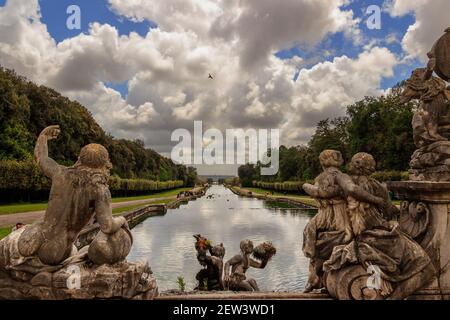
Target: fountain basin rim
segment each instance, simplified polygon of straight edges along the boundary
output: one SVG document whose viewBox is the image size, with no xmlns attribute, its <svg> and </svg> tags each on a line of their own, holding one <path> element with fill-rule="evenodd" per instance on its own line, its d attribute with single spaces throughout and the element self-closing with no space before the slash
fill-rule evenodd
<svg viewBox="0 0 450 320">
<path fill-rule="evenodd" d="M 389 190 L 393 192 L 400 200 L 417 201 L 426 201 L 432 203 L 450 203 L 450 182 L 419 181 L 398 181 L 394 182 L 387 182 L 387 186 Z"/>
</svg>

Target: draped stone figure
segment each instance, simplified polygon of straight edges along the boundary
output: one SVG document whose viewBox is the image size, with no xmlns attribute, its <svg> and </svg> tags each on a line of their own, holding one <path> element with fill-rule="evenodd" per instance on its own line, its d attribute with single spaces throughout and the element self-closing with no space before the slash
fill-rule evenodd
<svg viewBox="0 0 450 320">
<path fill-rule="evenodd" d="M 365 192 L 353 184 L 347 183 L 352 179 L 340 172 L 339 167 L 343 165 L 343 159 L 340 151 L 330 150 L 325 150 L 320 154 L 319 158 L 323 171 L 315 180 L 315 185 L 304 184 L 302 189 L 316 200 L 318 207 L 318 214 L 314 216 L 304 229 L 303 238 L 303 252 L 306 257 L 310 258 L 309 275 L 308 283 L 305 292 L 309 292 L 315 289 L 323 288 L 323 263 L 328 260 L 332 252 L 333 248 L 337 245 L 350 242 L 353 236 L 353 233 L 348 212 L 348 206 L 342 185 L 349 186 L 346 189 L 347 193 L 355 198 L 380 205 L 384 205 L 384 200 Z"/>
<path fill-rule="evenodd" d="M 371 155 L 364 153 L 354 155 L 348 169 L 350 176 L 341 172 L 335 168 L 333 175 L 337 188 L 322 189 L 320 184 L 304 186 L 305 191 L 321 202 L 325 199 L 333 199 L 339 195 L 346 205 L 345 209 L 352 232 L 352 238 L 347 242 L 343 230 L 338 230 L 331 224 L 332 228 L 325 228 L 317 223 L 321 218 L 311 220 L 304 233 L 304 254 L 311 259 L 310 281 L 306 289 L 309 290 L 323 286 L 334 297 L 340 299 L 404 299 L 428 283 L 436 275 L 430 259 L 421 246 L 397 228 L 399 224 L 386 220 L 398 215 L 398 209 L 390 203 L 386 187 L 368 176 L 375 171 L 375 161 Z M 377 277 L 376 285 L 369 285 L 372 277 Z M 336 152 L 327 150 L 325 154 Z M 324 212 L 319 209 L 318 216 Z"/>
<path fill-rule="evenodd" d="M 394 221 L 388 221 L 387 218 L 392 218 L 398 215 L 399 210 L 389 202 L 386 187 L 369 177 L 375 170 L 375 161 L 372 156 L 366 153 L 359 153 L 354 155 L 348 167 L 348 171 L 351 176 L 353 183 L 363 190 L 375 196 L 385 199 L 387 205 L 379 206 L 350 197 L 347 198 L 349 214 L 351 218 L 354 235 L 352 242 L 335 247 L 329 260 L 324 263 L 324 272 L 329 273 L 353 265 L 359 265 L 367 270 L 376 268 L 379 282 L 378 287 L 363 287 L 363 298 L 372 297 L 394 299 L 404 299 L 426 285 L 435 276 L 435 271 L 430 259 L 421 246 L 398 228 L 398 223 Z M 337 277 L 329 277 L 327 287 L 334 287 L 342 285 L 333 281 Z"/>
</svg>

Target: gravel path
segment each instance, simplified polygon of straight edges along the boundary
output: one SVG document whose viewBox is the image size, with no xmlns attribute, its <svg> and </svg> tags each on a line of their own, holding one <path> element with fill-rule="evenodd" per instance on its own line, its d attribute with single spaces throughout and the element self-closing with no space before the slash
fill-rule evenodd
<svg viewBox="0 0 450 320">
<path fill-rule="evenodd" d="M 8 214 L 0 215 L 0 228 L 5 227 L 12 226 L 19 222 L 26 224 L 32 223 L 42 217 L 46 210 L 42 210 L 40 211 L 35 211 L 19 213 L 12 214 Z M 114 203 L 112 203 L 112 209 L 142 204 L 146 204 L 151 202 L 155 202 L 161 200 L 176 199 L 176 196 L 167 196 L 169 197 L 164 197 L 144 199 Z"/>
</svg>

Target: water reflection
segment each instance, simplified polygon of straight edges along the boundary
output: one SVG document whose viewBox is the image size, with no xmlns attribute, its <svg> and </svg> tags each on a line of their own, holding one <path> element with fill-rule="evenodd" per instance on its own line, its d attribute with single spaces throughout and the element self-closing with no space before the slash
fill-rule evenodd
<svg viewBox="0 0 450 320">
<path fill-rule="evenodd" d="M 216 244 L 223 242 L 226 249 L 225 261 L 239 252 L 239 242 L 247 238 L 253 241 L 256 245 L 264 241 L 272 241 L 278 252 L 263 270 L 249 268 L 248 276 L 256 279 L 261 290 L 268 291 L 299 291 L 303 289 L 307 279 L 308 260 L 304 257 L 301 251 L 302 243 L 302 232 L 312 213 L 297 209 L 281 207 L 280 204 L 270 203 L 257 199 L 238 197 L 227 189 L 221 186 L 212 186 L 203 197 L 184 205 L 178 209 L 169 210 L 165 216 L 149 218 L 132 230 L 134 241 L 133 247 L 128 259 L 134 261 L 141 259 L 148 260 L 156 277 L 160 291 L 177 288 L 176 280 L 178 276 L 184 276 L 188 291 L 196 286 L 195 274 L 199 271 L 200 267 L 196 258 L 193 235 L 200 233 Z"/>
</svg>

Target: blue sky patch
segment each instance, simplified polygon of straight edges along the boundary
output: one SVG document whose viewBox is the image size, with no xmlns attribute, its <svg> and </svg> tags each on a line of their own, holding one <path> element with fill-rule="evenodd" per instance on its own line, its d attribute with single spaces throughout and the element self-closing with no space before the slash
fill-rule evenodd
<svg viewBox="0 0 450 320">
<path fill-rule="evenodd" d="M 74 37 L 81 33 L 88 33 L 90 24 L 96 22 L 103 24 L 108 24 L 114 26 L 118 31 L 120 35 L 127 35 L 131 32 L 135 32 L 144 37 L 151 28 L 155 28 L 156 24 L 145 20 L 142 22 L 134 22 L 124 17 L 118 16 L 109 8 L 109 3 L 105 0 L 80 0 L 76 1 L 70 0 L 40 0 L 39 3 L 41 8 L 42 22 L 46 24 L 50 34 L 58 43 L 68 38 Z M 72 4 L 79 5 L 81 12 L 81 30 L 68 30 L 66 23 L 70 15 L 67 12 L 67 8 Z"/>
</svg>

